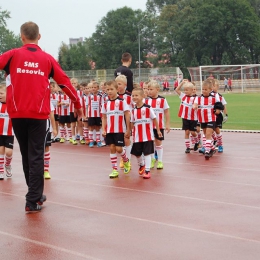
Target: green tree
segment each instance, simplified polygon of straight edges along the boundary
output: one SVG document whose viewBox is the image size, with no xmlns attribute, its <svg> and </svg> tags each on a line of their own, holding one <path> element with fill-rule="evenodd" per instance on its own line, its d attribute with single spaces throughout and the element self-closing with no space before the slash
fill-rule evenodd
<svg viewBox="0 0 260 260">
<path fill-rule="evenodd" d="M 102 18 L 96 28 L 96 32 L 92 36 L 90 40 L 90 52 L 93 59 L 96 63 L 96 68 L 100 69 L 109 68 L 115 68 L 121 63 L 121 59 L 122 53 L 127 52 L 131 53 L 133 58 L 132 67 L 136 67 L 136 61 L 138 61 L 138 24 L 145 15 L 139 10 L 135 11 L 128 7 L 124 7 L 116 10 L 111 11 L 107 13 L 106 17 Z M 141 46 L 142 60 L 143 56 L 143 44 L 144 40 L 142 33 L 141 42 Z"/>
<path fill-rule="evenodd" d="M 58 60 L 61 66 L 64 70 L 88 70 L 90 69 L 90 65 L 89 63 L 90 59 L 89 54 L 89 48 L 88 39 L 86 39 L 83 43 L 79 43 L 75 45 L 67 45 L 64 43 L 62 43 L 59 49 L 58 56 Z"/>
<path fill-rule="evenodd" d="M 20 47 L 22 44 L 19 36 L 17 36 L 11 31 L 6 28 L 6 20 L 11 18 L 10 16 L 10 12 L 1 9 L 1 6 L 0 8 L 0 53 L 2 53 L 13 48 Z"/>
<path fill-rule="evenodd" d="M 226 51 L 231 64 L 252 63 L 258 63 L 259 52 L 260 32 L 259 19 L 248 0 L 231 0 L 227 1 L 223 0 L 187 0 L 185 1 L 180 1 L 181 4 L 163 7 L 159 19 L 158 28 L 159 32 L 167 38 L 172 52 L 171 55 L 174 56 L 172 60 L 176 62 L 178 61 L 188 67 L 191 62 L 192 58 L 196 57 L 199 65 L 221 64 L 222 56 Z"/>
</svg>

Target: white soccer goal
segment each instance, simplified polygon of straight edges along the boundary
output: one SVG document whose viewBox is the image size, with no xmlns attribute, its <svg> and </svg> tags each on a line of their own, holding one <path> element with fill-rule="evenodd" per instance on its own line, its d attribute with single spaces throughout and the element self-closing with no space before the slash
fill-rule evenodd
<svg viewBox="0 0 260 260">
<path fill-rule="evenodd" d="M 224 89 L 224 78 L 230 78 L 232 82 L 232 88 L 234 92 L 243 92 L 241 93 L 250 92 L 260 92 L 260 64 L 251 64 L 249 65 L 215 65 L 209 66 L 189 67 L 188 69 L 190 74 L 191 80 L 195 82 L 197 86 L 202 86 L 202 82 L 207 78 L 211 76 L 220 81 L 220 91 Z"/>
</svg>

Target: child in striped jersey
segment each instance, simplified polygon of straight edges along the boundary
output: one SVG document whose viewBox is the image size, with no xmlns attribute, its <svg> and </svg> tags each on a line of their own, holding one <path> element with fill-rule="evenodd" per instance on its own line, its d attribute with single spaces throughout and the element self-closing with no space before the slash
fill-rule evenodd
<svg viewBox="0 0 260 260">
<path fill-rule="evenodd" d="M 1 84 L 0 85 L 0 180 L 4 180 L 4 167 L 6 172 L 6 177 L 10 177 L 12 176 L 12 172 L 11 163 L 13 154 L 14 132 L 13 133 L 12 123 L 7 112 L 6 101 L 6 89 L 5 85 Z"/>
<path fill-rule="evenodd" d="M 213 85 L 213 81 L 212 79 L 208 79 L 203 82 L 202 87 L 202 95 L 196 97 L 193 106 L 194 109 L 198 111 L 198 120 L 201 124 L 201 127 L 206 138 L 205 151 L 205 159 L 208 160 L 215 152 L 215 151 L 212 140 L 212 135 L 216 125 L 216 115 L 214 109 L 214 107 L 215 103 L 220 101 L 218 95 L 215 96 L 211 94 L 212 89 Z M 221 111 L 217 111 L 218 114 Z"/>
<path fill-rule="evenodd" d="M 119 153 L 124 163 L 124 173 L 128 174 L 130 170 L 130 162 L 128 157 L 127 157 L 125 149 L 122 148 L 125 146 L 124 140 L 127 138 L 130 138 L 130 118 L 129 107 L 124 99 L 119 98 L 117 94 L 118 88 L 118 84 L 114 81 L 110 81 L 106 83 L 106 91 L 108 95 L 109 99 L 102 107 L 102 133 L 105 138 L 106 136 L 106 142 L 110 149 L 110 158 L 113 170 L 109 176 L 111 178 L 117 178 L 119 175 L 117 164 L 117 153 Z"/>
<path fill-rule="evenodd" d="M 139 167 L 139 174 L 143 176 L 144 180 L 150 178 L 151 156 L 154 152 L 154 129 L 153 127 L 155 124 L 158 137 L 161 138 L 162 136 L 157 119 L 156 120 L 156 115 L 150 105 L 144 104 L 144 92 L 142 88 L 134 88 L 132 92 L 132 98 L 135 103 L 135 107 L 131 110 L 131 129 L 133 129 L 133 145 L 130 153 L 136 156 Z"/>
<path fill-rule="evenodd" d="M 222 95 L 218 93 L 219 85 L 219 81 L 216 79 L 214 79 L 213 82 L 213 88 L 211 94 L 215 95 L 214 96 L 218 95 L 220 99 L 220 102 L 223 104 L 224 108 L 224 118 L 222 113 L 220 113 L 217 115 L 216 116 L 216 126 L 215 131 L 212 135 L 216 134 L 216 140 L 218 148 L 218 152 L 221 153 L 223 152 L 223 143 L 221 130 L 222 128 L 222 123 L 227 121 L 228 116 L 226 107 L 227 103 L 225 99 Z"/>
<path fill-rule="evenodd" d="M 117 82 L 118 88 L 118 94 L 119 98 L 121 98 L 125 100 L 131 111 L 132 105 L 132 100 L 131 93 L 130 93 L 126 91 L 127 85 L 127 79 L 125 75 L 120 75 L 116 77 L 115 81 Z M 131 143 L 130 138 L 125 138 L 125 147 L 127 158 L 131 161 Z M 122 168 L 124 167 L 123 162 L 121 159 L 120 164 L 120 168 Z M 131 164 L 131 162 L 129 163 Z"/>
<path fill-rule="evenodd" d="M 157 81 L 154 80 L 150 81 L 148 85 L 148 89 L 149 97 L 145 102 L 152 107 L 156 115 L 160 130 L 162 134 L 161 138 L 157 134 L 157 133 L 156 129 L 154 124 L 155 147 L 158 156 L 158 160 L 157 169 L 163 169 L 163 149 L 162 142 L 164 139 L 164 128 L 168 134 L 170 130 L 170 119 L 169 106 L 167 100 L 163 97 L 159 95 L 160 86 Z M 152 157 L 151 168 L 155 168 L 154 167 L 156 160 L 153 154 Z M 165 119 L 165 123 L 164 125 L 164 121 Z"/>
<path fill-rule="evenodd" d="M 100 131 L 102 123 L 101 122 L 101 106 L 102 96 L 99 91 L 99 86 L 98 82 L 91 82 L 91 93 L 89 96 L 87 101 L 88 105 L 88 112 L 87 116 L 89 129 L 89 138 L 90 140 L 89 147 L 93 148 L 94 146 L 94 138 L 93 133 L 95 130 L 96 134 L 96 138 L 97 146 L 101 148 L 102 145 L 100 137 Z"/>
<path fill-rule="evenodd" d="M 194 151 L 197 151 L 199 143 L 196 131 L 197 123 L 197 113 L 193 108 L 193 103 L 195 99 L 196 98 L 192 95 L 193 93 L 193 89 L 194 85 L 190 82 L 189 81 L 184 79 L 182 82 L 175 90 L 181 100 L 178 116 L 182 118 L 182 130 L 185 130 L 185 144 L 186 148 L 185 153 L 190 153 L 190 133 L 195 140 Z M 184 94 L 181 90 L 181 89 L 183 85 L 184 90 Z"/>
</svg>

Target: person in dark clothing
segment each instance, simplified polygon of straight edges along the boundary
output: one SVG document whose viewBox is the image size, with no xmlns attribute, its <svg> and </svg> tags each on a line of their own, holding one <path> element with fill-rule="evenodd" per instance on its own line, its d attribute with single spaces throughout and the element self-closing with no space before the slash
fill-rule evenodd
<svg viewBox="0 0 260 260">
<path fill-rule="evenodd" d="M 42 50 L 38 45 L 38 41 L 41 37 L 38 25 L 33 22 L 25 22 L 20 29 L 21 38 L 23 45 L 22 47 L 10 50 L 0 55 L 0 70 L 4 70 L 6 74 L 7 97 L 6 98 L 7 110 L 12 121 L 13 129 L 20 147 L 23 169 L 28 189 L 26 196 L 25 212 L 39 212 L 44 201 L 46 201 L 46 197 L 43 193 L 44 187 L 44 160 L 45 140 L 48 133 L 46 130 L 46 123 L 50 113 L 50 78 L 53 78 L 64 92 L 69 96 L 74 104 L 79 120 L 82 116 L 82 110 L 77 93 L 66 74 L 62 70 L 56 60 L 50 55 Z"/>
<path fill-rule="evenodd" d="M 132 62 L 132 57 L 130 53 L 124 53 L 123 52 L 121 62 L 122 60 L 122 65 L 115 70 L 114 74 L 115 78 L 120 75 L 125 75 L 127 79 L 127 86 L 126 91 L 130 92 L 131 93 L 133 89 L 133 73 L 129 68 Z"/>
</svg>

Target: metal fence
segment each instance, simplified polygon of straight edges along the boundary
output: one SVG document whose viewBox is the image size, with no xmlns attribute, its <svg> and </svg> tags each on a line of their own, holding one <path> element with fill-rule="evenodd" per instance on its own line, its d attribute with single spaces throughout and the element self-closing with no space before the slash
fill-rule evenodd
<svg viewBox="0 0 260 260">
<path fill-rule="evenodd" d="M 173 85 L 176 80 L 180 81 L 183 77 L 183 74 L 179 67 L 171 67 L 169 68 L 141 68 L 140 73 L 140 78 L 139 75 L 139 69 L 132 69 L 134 82 L 138 83 L 142 81 L 144 82 L 152 79 L 156 80 L 160 83 L 161 83 L 165 80 L 169 81 L 171 87 L 173 87 Z M 99 82 L 102 81 L 106 81 L 114 79 L 114 73 L 115 69 L 108 69 L 106 70 L 85 70 L 65 71 L 67 75 L 71 78 L 76 78 L 80 81 L 89 81 L 93 79 Z"/>
</svg>

